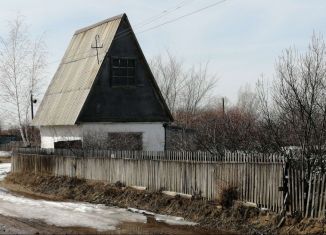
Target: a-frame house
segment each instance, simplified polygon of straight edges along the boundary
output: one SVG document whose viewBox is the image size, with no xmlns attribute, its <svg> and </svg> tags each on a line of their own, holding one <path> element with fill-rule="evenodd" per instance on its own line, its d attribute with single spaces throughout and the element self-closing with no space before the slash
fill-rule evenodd
<svg viewBox="0 0 326 235">
<path fill-rule="evenodd" d="M 33 125 L 40 127 L 41 139 L 41 148 L 63 147 L 67 144 L 74 143 L 74 147 L 95 148 L 131 149 L 157 151 L 165 150 L 165 124 L 171 122 L 173 119 L 145 58 L 126 15 L 122 14 L 76 31 L 54 76 L 47 90 L 33 121 Z"/>
</svg>

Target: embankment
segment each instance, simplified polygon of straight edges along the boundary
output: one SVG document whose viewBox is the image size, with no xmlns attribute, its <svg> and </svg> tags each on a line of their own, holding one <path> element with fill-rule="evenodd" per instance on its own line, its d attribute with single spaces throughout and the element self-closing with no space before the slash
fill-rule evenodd
<svg viewBox="0 0 326 235">
<path fill-rule="evenodd" d="M 269 233 L 275 232 L 273 229 L 277 221 L 275 214 L 262 213 L 259 209 L 245 206 L 241 203 L 236 203 L 231 209 L 223 209 L 215 203 L 201 199 L 190 199 L 179 197 L 173 197 L 157 192 L 141 191 L 126 187 L 118 183 L 114 185 L 101 182 L 84 180 L 75 178 L 48 176 L 39 176 L 32 174 L 29 175 L 16 173 L 11 173 L 6 179 L 3 185 L 14 191 L 22 191 L 26 194 L 31 194 L 35 196 L 47 197 L 52 200 L 71 200 L 84 201 L 92 203 L 98 203 L 126 208 L 131 207 L 151 211 L 157 213 L 184 217 L 189 220 L 199 223 L 199 226 L 204 229 L 215 229 L 241 233 Z"/>
</svg>

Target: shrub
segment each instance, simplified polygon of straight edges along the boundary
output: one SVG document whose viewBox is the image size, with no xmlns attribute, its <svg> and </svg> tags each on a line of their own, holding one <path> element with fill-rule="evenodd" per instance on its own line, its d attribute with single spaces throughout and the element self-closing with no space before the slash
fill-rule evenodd
<svg viewBox="0 0 326 235">
<path fill-rule="evenodd" d="M 233 206 L 235 199 L 236 201 L 239 197 L 238 187 L 237 186 L 233 186 L 227 185 L 228 186 L 223 186 L 219 192 L 219 204 L 224 208 L 229 208 Z"/>
</svg>

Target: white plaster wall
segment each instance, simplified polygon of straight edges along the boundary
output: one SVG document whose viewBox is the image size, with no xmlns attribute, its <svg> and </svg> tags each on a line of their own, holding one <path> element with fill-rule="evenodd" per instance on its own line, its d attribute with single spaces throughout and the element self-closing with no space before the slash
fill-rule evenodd
<svg viewBox="0 0 326 235">
<path fill-rule="evenodd" d="M 81 127 L 76 125 L 74 126 L 56 126 L 46 127 L 42 126 L 40 127 L 41 143 L 41 148 L 54 148 L 54 142 L 61 141 L 82 140 Z"/>
<path fill-rule="evenodd" d="M 85 124 L 70 126 L 62 126 L 40 127 L 41 141 L 41 148 L 54 148 L 54 142 L 60 141 L 83 140 L 83 136 L 92 133 L 96 133 L 101 134 L 106 137 L 108 132 L 138 132 L 142 133 L 143 149 L 145 151 L 164 151 L 165 141 L 165 131 L 162 123 L 83 123 Z"/>
<path fill-rule="evenodd" d="M 108 132 L 141 132 L 143 140 L 143 151 L 164 151 L 165 139 L 165 131 L 162 123 L 84 123 L 86 124 L 81 124 L 82 130 L 83 135 L 87 135 L 87 133 L 103 133 L 106 137 Z"/>
</svg>

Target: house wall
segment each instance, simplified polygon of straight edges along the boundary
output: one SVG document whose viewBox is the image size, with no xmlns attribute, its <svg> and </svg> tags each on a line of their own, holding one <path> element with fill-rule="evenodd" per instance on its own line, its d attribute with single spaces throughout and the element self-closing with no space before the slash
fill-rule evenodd
<svg viewBox="0 0 326 235">
<path fill-rule="evenodd" d="M 84 143 L 87 142 L 96 140 L 96 142 L 106 141 L 109 132 L 138 132 L 142 133 L 143 151 L 164 151 L 165 139 L 165 131 L 162 123 L 84 123 L 84 124 L 72 126 L 64 126 L 44 127 L 40 127 L 41 139 L 41 148 L 54 148 L 54 142 L 61 141 L 82 140 Z"/>
<path fill-rule="evenodd" d="M 63 141 L 82 140 L 82 132 L 80 126 L 55 126 L 47 127 L 41 126 L 40 128 L 41 142 L 41 148 L 54 148 L 54 142 Z"/>
<path fill-rule="evenodd" d="M 95 136 L 99 141 L 106 141 L 109 132 L 138 132 L 142 133 L 143 151 L 164 151 L 165 139 L 165 131 L 162 123 L 102 123 L 87 123 L 81 125 L 85 143 L 87 140 L 86 136 L 91 136 L 89 137 Z"/>
</svg>

